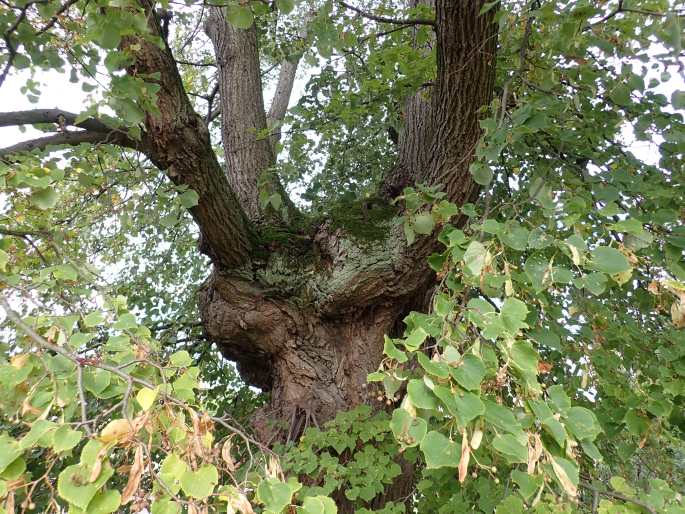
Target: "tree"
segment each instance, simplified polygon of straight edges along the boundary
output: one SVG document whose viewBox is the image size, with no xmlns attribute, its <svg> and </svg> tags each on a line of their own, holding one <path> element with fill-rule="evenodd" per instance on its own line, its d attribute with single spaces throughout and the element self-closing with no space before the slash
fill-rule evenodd
<svg viewBox="0 0 685 514">
<path fill-rule="evenodd" d="M 22 70 L 32 71 L 20 92 L 40 104 L 41 70 L 67 71 L 88 98 L 84 112 L 70 113 L 57 107 L 0 112 L 0 127 L 31 126 L 48 134 L 0 149 L 4 210 L 0 226 L 0 300 L 6 312 L 4 362 L 0 367 L 0 494 L 6 511 L 127 512 L 360 512 L 559 511 L 682 512 L 685 377 L 684 93 L 673 79 L 682 75 L 682 2 L 665 0 L 551 1 L 432 0 L 348 2 L 342 0 L 187 2 L 68 0 L 3 2 L 0 23 L 4 43 L 0 88 Z M 310 74 L 299 99 L 292 99 L 299 68 Z M 639 151 L 638 142 L 650 143 L 654 155 Z"/>
</svg>

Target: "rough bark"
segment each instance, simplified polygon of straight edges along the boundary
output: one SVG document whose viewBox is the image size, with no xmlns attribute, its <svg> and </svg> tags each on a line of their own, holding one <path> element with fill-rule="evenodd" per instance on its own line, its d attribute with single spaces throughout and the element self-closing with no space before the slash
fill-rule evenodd
<svg viewBox="0 0 685 514">
<path fill-rule="evenodd" d="M 257 425 L 264 438 L 275 433 L 267 420 L 290 425 L 300 411 L 322 422 L 337 412 L 363 402 L 362 385 L 368 372 L 376 368 L 381 359 L 383 338 L 406 312 L 409 304 L 426 291 L 432 279 L 424 259 L 435 247 L 434 239 L 426 238 L 408 249 L 397 226 L 388 226 L 386 238 L 364 246 L 340 231 L 332 231 L 325 225 L 300 245 L 275 246 L 263 259 L 253 259 L 251 273 L 226 267 L 217 268 L 200 293 L 200 309 L 207 336 L 218 343 L 225 355 L 236 362 L 247 381 L 271 392 L 271 405 L 260 413 Z M 434 84 L 410 100 L 407 122 L 401 142 L 399 166 L 406 181 L 444 185 L 451 200 L 462 203 L 471 198 L 477 190 L 468 171 L 479 135 L 479 110 L 491 97 L 496 30 L 492 22 L 492 12 L 479 17 L 482 2 L 438 0 L 436 6 L 437 75 Z M 265 123 L 262 97 L 236 83 L 237 69 L 256 85 L 259 81 L 241 67 L 249 62 L 258 70 L 253 30 L 238 32 L 215 15 L 209 32 L 214 42 L 222 78 L 222 108 L 239 118 L 222 129 L 230 181 L 252 189 L 261 166 L 267 166 L 269 152 L 261 149 L 247 161 L 229 156 L 239 140 L 253 148 L 263 142 L 250 139 L 250 130 Z M 244 107 L 258 111 L 244 115 Z M 249 201 L 243 198 L 245 209 L 251 209 Z M 292 425 L 284 433 L 292 435 Z"/>
<path fill-rule="evenodd" d="M 135 62 L 128 72 L 135 75 L 159 76 L 158 113 L 146 115 L 144 140 L 148 157 L 176 183 L 186 185 L 200 195 L 198 205 L 189 210 L 201 230 L 200 249 L 212 259 L 217 267 L 238 268 L 249 262 L 254 248 L 254 235 L 250 223 L 241 207 L 213 150 L 206 124 L 193 109 L 186 93 L 174 59 L 167 44 L 163 48 L 142 38 L 127 38 L 123 43 L 124 50 L 133 44 L 139 46 L 141 50 L 134 50 Z M 149 27 L 153 34 L 161 37 L 161 31 L 152 0 L 145 0 L 144 4 L 150 20 Z"/>
<path fill-rule="evenodd" d="M 254 25 L 245 30 L 234 27 L 226 21 L 221 8 L 213 7 L 205 29 L 213 44 L 217 60 L 219 91 L 222 117 L 221 132 L 229 183 L 237 195 L 243 209 L 251 219 L 259 219 L 261 212 L 259 198 L 259 182 L 261 174 L 274 163 L 274 156 L 268 135 L 262 90 L 256 29 Z"/>
</svg>

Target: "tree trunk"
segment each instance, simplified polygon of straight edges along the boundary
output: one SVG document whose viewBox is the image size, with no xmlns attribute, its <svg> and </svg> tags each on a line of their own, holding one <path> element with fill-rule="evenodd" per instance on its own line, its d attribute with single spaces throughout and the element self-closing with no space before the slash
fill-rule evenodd
<svg viewBox="0 0 685 514">
<path fill-rule="evenodd" d="M 368 373 L 374 371 L 381 361 L 384 335 L 397 330 L 404 315 L 412 308 L 426 308 L 424 299 L 433 279 L 425 258 L 437 247 L 434 237 L 425 237 L 407 248 L 400 224 L 386 223 L 384 239 L 362 244 L 351 235 L 322 224 L 309 237 L 293 234 L 284 241 L 260 241 L 259 233 L 265 219 L 259 200 L 260 177 L 275 159 L 270 137 L 257 137 L 268 125 L 262 96 L 256 29 L 241 30 L 228 26 L 219 8 L 213 8 L 206 29 L 216 51 L 226 171 L 221 169 L 212 150 L 207 129 L 192 110 L 169 48 L 161 48 L 142 40 L 132 72 L 160 76 L 159 115 L 148 115 L 142 148 L 176 183 L 186 184 L 200 194 L 199 205 L 191 210 L 203 234 L 201 249 L 213 260 L 213 273 L 200 290 L 199 305 L 205 332 L 237 366 L 245 381 L 271 393 L 271 402 L 255 416 L 255 427 L 262 440 L 297 439 L 307 424 L 319 424 L 334 417 L 336 413 L 368 401 L 364 387 Z M 484 0 L 435 0 L 435 39 L 438 75 L 407 104 L 406 122 L 400 142 L 397 166 L 389 171 L 380 193 L 391 196 L 404 186 L 419 183 L 442 186 L 451 201 L 461 205 L 478 193 L 468 171 L 479 136 L 480 108 L 489 102 L 493 86 L 496 28 L 493 22 L 494 10 L 479 15 Z M 284 65 L 277 94 L 270 111 L 275 119 L 281 116 L 296 72 L 292 62 Z M 407 497 L 414 477 L 398 479 L 375 504 Z M 154 18 L 153 0 L 147 0 L 153 32 L 160 33 Z M 276 177 L 268 187 L 284 193 Z M 351 512 L 350 505 L 341 500 L 340 512 Z"/>
</svg>

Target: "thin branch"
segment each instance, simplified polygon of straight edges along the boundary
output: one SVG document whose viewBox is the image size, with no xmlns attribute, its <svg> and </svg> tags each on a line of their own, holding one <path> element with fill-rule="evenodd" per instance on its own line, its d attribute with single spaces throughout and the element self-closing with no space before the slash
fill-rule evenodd
<svg viewBox="0 0 685 514">
<path fill-rule="evenodd" d="M 345 8 L 353 11 L 365 18 L 381 23 L 388 23 L 400 25 L 426 25 L 434 27 L 436 26 L 435 20 L 422 18 L 412 19 L 399 19 L 382 16 L 378 16 L 351 5 L 342 0 L 338 0 L 338 4 Z"/>
<path fill-rule="evenodd" d="M 61 347 L 48 341 L 35 331 L 22 320 L 20 315 L 12 309 L 4 296 L 0 294 L 0 305 L 5 311 L 8 318 L 39 347 L 63 356 L 78 366 L 88 366 L 102 369 L 111 373 L 126 381 L 129 387 L 129 395 L 132 384 L 136 384 L 151 389 L 155 389 L 156 385 L 144 379 L 128 374 L 117 367 L 106 364 L 96 360 L 83 359 L 73 354 Z M 224 418 L 210 416 L 211 420 L 234 432 L 247 442 L 255 445 L 265 452 L 274 454 L 269 448 L 254 439 L 238 428 L 226 422 Z M 172 403 L 184 408 L 189 408 L 186 403 L 161 391 L 160 395 Z"/>
<path fill-rule="evenodd" d="M 651 514 L 657 514 L 657 511 L 648 504 L 640 500 L 625 496 L 621 494 L 613 492 L 601 490 L 590 484 L 581 482 L 580 484 L 581 486 L 594 492 L 607 497 L 634 504 L 644 509 Z"/>
<path fill-rule="evenodd" d="M 130 146 L 124 142 L 129 142 L 128 138 L 122 138 L 121 134 L 102 132 L 82 131 L 76 132 L 63 132 L 18 143 L 14 145 L 0 149 L 0 159 L 7 161 L 6 156 L 19 153 L 28 152 L 39 149 L 41 150 L 51 146 L 69 145 L 74 146 L 83 143 L 106 143 L 121 144 Z"/>
<path fill-rule="evenodd" d="M 80 0 L 67 0 L 58 10 L 51 18 L 42 29 L 37 32 L 34 37 L 41 35 L 54 26 L 57 21 L 58 21 L 60 16 L 66 12 L 70 7 Z"/>
</svg>

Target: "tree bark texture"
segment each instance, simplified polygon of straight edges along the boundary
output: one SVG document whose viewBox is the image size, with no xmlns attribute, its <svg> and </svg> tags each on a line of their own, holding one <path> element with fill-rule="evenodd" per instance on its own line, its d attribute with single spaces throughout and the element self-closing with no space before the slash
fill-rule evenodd
<svg viewBox="0 0 685 514">
<path fill-rule="evenodd" d="M 270 251 L 260 256 L 253 253 L 248 267 L 219 266 L 201 290 L 200 309 L 206 333 L 239 368 L 246 381 L 271 392 L 271 405 L 260 414 L 259 428 L 266 436 L 278 428 L 265 421 L 288 422 L 296 412 L 307 412 L 320 422 L 363 401 L 362 386 L 368 373 L 376 369 L 382 357 L 383 335 L 391 331 L 428 287 L 433 279 L 424 259 L 436 247 L 433 238 L 426 238 L 407 248 L 398 226 L 388 224 L 383 240 L 361 244 L 353 236 L 325 225 L 299 244 L 270 245 Z M 397 166 L 389 171 L 384 188 L 397 190 L 397 186 L 418 183 L 441 185 L 457 205 L 473 199 L 478 190 L 468 171 L 480 133 L 480 109 L 490 101 L 493 85 L 496 39 L 493 11 L 479 16 L 483 1 L 459 0 L 436 0 L 435 44 L 437 57 L 437 75 L 434 82 L 421 90 L 407 103 Z M 223 134 L 228 179 L 249 217 L 254 217 L 256 175 L 274 158 L 269 145 L 254 139 L 253 130 L 267 125 L 259 81 L 255 28 L 244 31 L 230 27 L 216 10 L 208 27 L 220 67 Z M 295 72 L 286 66 L 282 71 L 286 85 Z M 236 157 L 240 143 L 251 147 L 241 158 Z"/>
</svg>

